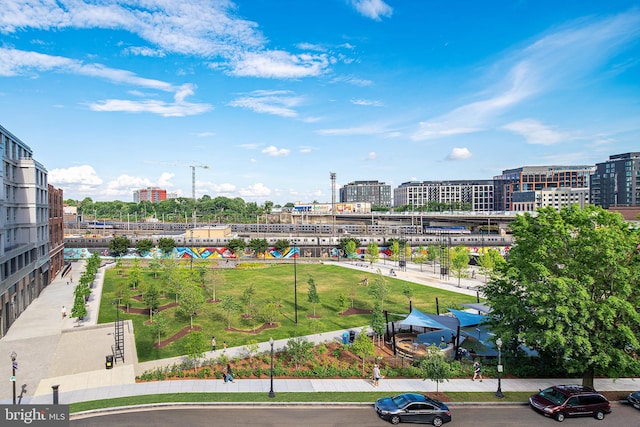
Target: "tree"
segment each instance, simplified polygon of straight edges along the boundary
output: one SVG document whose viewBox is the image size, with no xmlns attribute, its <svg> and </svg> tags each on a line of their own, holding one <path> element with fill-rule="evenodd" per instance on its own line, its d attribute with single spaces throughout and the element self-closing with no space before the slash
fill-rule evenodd
<svg viewBox="0 0 640 427">
<path fill-rule="evenodd" d="M 174 239 L 170 238 L 160 238 L 158 241 L 158 247 L 162 252 L 165 256 L 167 256 L 171 254 L 176 245 Z"/>
<path fill-rule="evenodd" d="M 357 249 L 356 243 L 355 241 L 350 239 L 346 244 L 345 247 L 344 251 L 347 255 L 347 258 L 351 259 L 355 257 Z"/>
<path fill-rule="evenodd" d="M 367 247 L 365 255 L 366 260 L 372 265 L 374 263 L 378 261 L 380 256 L 379 253 L 379 248 L 376 242 L 370 242 Z"/>
<path fill-rule="evenodd" d="M 434 270 L 434 274 L 436 270 L 435 264 L 436 265 L 435 261 L 438 257 L 438 251 L 436 246 L 434 245 L 428 245 L 427 248 L 427 260 L 431 262 L 433 266 Z"/>
<path fill-rule="evenodd" d="M 129 284 L 130 282 L 132 289 L 136 289 L 141 280 L 142 276 L 142 272 L 139 260 L 138 258 L 135 258 L 132 266 L 129 270 Z"/>
<path fill-rule="evenodd" d="M 420 270 L 422 273 L 423 269 L 423 264 L 424 264 L 428 261 L 427 254 L 427 250 L 422 246 L 418 246 L 416 250 L 415 254 L 413 258 L 413 262 L 419 264 L 420 266 Z"/>
<path fill-rule="evenodd" d="M 482 253 L 478 258 L 477 262 L 480 270 L 485 277 L 485 283 L 487 282 L 488 276 L 497 266 L 505 263 L 504 259 L 498 250 L 494 248 L 489 248 L 486 252 Z"/>
<path fill-rule="evenodd" d="M 227 329 L 231 328 L 231 318 L 232 314 L 238 310 L 238 305 L 232 295 L 223 295 L 221 299 L 220 307 L 224 314 L 227 322 Z"/>
<path fill-rule="evenodd" d="M 235 238 L 236 239 L 231 239 L 227 244 L 227 248 L 231 250 L 235 255 L 236 253 L 236 258 L 240 258 L 244 252 L 244 251 L 246 247 L 245 241 L 243 239 Z"/>
<path fill-rule="evenodd" d="M 110 241 L 108 246 L 109 250 L 114 257 L 119 257 L 126 253 L 131 244 L 130 240 L 124 236 L 114 236 L 112 240 Z"/>
<path fill-rule="evenodd" d="M 216 295 L 216 288 L 220 285 L 224 285 L 226 279 L 224 273 L 217 269 L 212 268 L 211 275 L 211 280 L 205 283 L 205 288 L 206 292 L 211 292 L 211 297 L 212 301 L 217 302 Z"/>
<path fill-rule="evenodd" d="M 451 249 L 450 260 L 451 262 L 450 266 L 458 280 L 458 288 L 461 284 L 460 282 L 462 277 L 467 277 L 468 268 L 469 264 L 470 257 L 468 248 L 463 246 L 458 246 Z"/>
<path fill-rule="evenodd" d="M 158 347 L 161 342 L 161 337 L 165 335 L 168 331 L 168 322 L 164 313 L 159 311 L 154 317 L 151 326 L 152 330 L 152 334 L 158 337 Z"/>
<path fill-rule="evenodd" d="M 506 344 L 506 349 L 513 352 L 521 343 L 537 351 L 544 360 L 552 364 L 561 364 L 570 373 L 582 373 L 584 385 L 592 386 L 595 373 L 616 377 L 640 370 L 638 355 L 640 330 L 640 276 L 639 231 L 631 229 L 619 214 L 589 205 L 582 210 L 575 205 L 556 211 L 552 207 L 539 209 L 536 216 L 526 213 L 519 215 L 511 225 L 515 243 L 510 250 L 506 263 L 498 268 L 483 290 L 492 309 L 491 324 L 494 331 Z"/>
<path fill-rule="evenodd" d="M 280 254 L 284 254 L 285 251 L 289 248 L 290 244 L 289 240 L 283 239 L 278 239 L 274 244 L 274 249 L 280 253 Z"/>
<path fill-rule="evenodd" d="M 364 327 L 352 343 L 351 352 L 362 359 L 362 370 L 363 376 L 365 373 L 365 363 L 366 357 L 371 357 L 375 356 L 375 347 L 371 339 L 367 335 Z"/>
<path fill-rule="evenodd" d="M 278 318 L 280 314 L 280 310 L 278 304 L 275 302 L 269 302 L 262 307 L 261 314 L 263 320 L 270 325 L 272 325 L 277 322 Z"/>
<path fill-rule="evenodd" d="M 162 268 L 162 264 L 160 262 L 157 257 L 154 256 L 149 262 L 148 266 L 150 271 L 152 272 L 154 279 L 157 279 L 157 275 L 161 268 Z"/>
<path fill-rule="evenodd" d="M 413 289 L 409 283 L 410 282 L 405 282 L 402 289 L 402 294 L 406 297 L 407 297 L 409 305 L 411 306 L 411 302 L 413 294 Z"/>
<path fill-rule="evenodd" d="M 400 246 L 399 241 L 394 239 L 389 247 L 389 249 L 391 253 L 391 257 L 392 261 L 396 262 L 399 260 L 400 254 Z"/>
<path fill-rule="evenodd" d="M 374 308 L 372 314 L 371 323 L 371 327 L 378 342 L 378 346 L 381 347 L 381 337 L 384 335 L 386 327 L 386 323 L 384 315 L 380 304 L 377 300 L 374 304 Z"/>
<path fill-rule="evenodd" d="M 150 252 L 153 247 L 153 241 L 150 239 L 142 239 L 136 244 L 136 249 L 139 255 L 142 256 Z"/>
<path fill-rule="evenodd" d="M 444 353 L 435 345 L 433 343 L 427 350 L 426 356 L 422 357 L 419 362 L 419 367 L 423 380 L 430 379 L 436 383 L 436 392 L 439 392 L 439 383 L 446 381 L 448 381 L 451 376 L 451 371 L 450 366 L 445 359 Z"/>
<path fill-rule="evenodd" d="M 254 284 L 250 283 L 247 288 L 245 288 L 241 297 L 241 301 L 245 308 L 245 315 L 250 316 L 253 311 L 254 306 L 253 302 L 253 298 L 256 292 Z"/>
<path fill-rule="evenodd" d="M 249 246 L 251 250 L 255 253 L 257 259 L 260 255 L 262 255 L 263 258 L 265 253 L 268 250 L 269 246 L 268 241 L 265 239 L 251 239 L 249 243 Z"/>
<path fill-rule="evenodd" d="M 150 284 L 148 287 L 143 299 L 145 306 L 149 311 L 150 318 L 152 319 L 154 311 L 158 308 L 160 300 L 159 292 L 155 284 Z"/>
<path fill-rule="evenodd" d="M 76 292 L 74 298 L 74 304 L 72 308 L 71 315 L 72 318 L 77 318 L 78 323 L 87 315 L 86 302 L 84 297 L 81 292 Z"/>
<path fill-rule="evenodd" d="M 306 337 L 295 337 L 288 340 L 285 347 L 285 351 L 294 365 L 296 369 L 299 369 L 300 365 L 305 363 L 311 359 L 312 353 L 313 343 L 309 342 Z"/>
<path fill-rule="evenodd" d="M 337 299 L 337 302 L 340 310 L 339 313 L 340 313 L 344 312 L 348 304 L 348 301 L 346 296 L 344 293 L 340 293 Z"/>
<path fill-rule="evenodd" d="M 194 368 L 197 368 L 199 364 L 199 360 L 202 358 L 209 347 L 209 343 L 203 333 L 199 331 L 189 331 L 191 332 L 187 335 L 184 347 L 185 352 L 188 356 L 193 362 Z"/>
<path fill-rule="evenodd" d="M 356 248 L 360 246 L 361 244 L 360 240 L 356 238 L 352 237 L 344 237 L 346 238 L 341 238 L 338 243 L 338 247 L 345 253 L 349 253 L 347 250 L 347 246 L 349 242 L 353 242 L 353 246 Z"/>
<path fill-rule="evenodd" d="M 308 288 L 308 302 L 312 304 L 313 306 L 313 316 L 315 317 L 316 313 L 315 309 L 317 304 L 321 301 L 317 292 L 317 287 L 313 278 L 314 277 L 309 277 L 308 282 L 307 280 Z"/>
<path fill-rule="evenodd" d="M 373 296 L 374 302 L 374 306 L 377 302 L 382 310 L 384 306 L 384 301 L 389 293 L 389 288 L 386 280 L 382 274 L 381 270 L 378 269 L 374 280 L 368 291 L 371 296 Z"/>
<path fill-rule="evenodd" d="M 200 288 L 192 282 L 188 282 L 182 288 L 179 294 L 179 305 L 177 311 L 182 315 L 190 317 L 190 327 L 193 328 L 193 319 L 201 309 L 205 301 Z"/>
</svg>

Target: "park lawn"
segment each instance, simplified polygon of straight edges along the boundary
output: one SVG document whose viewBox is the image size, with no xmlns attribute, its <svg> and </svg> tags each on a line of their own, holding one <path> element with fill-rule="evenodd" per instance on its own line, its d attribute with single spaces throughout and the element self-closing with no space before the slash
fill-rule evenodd
<svg viewBox="0 0 640 427">
<path fill-rule="evenodd" d="M 409 302 L 403 291 L 406 282 L 392 277 L 387 277 L 371 272 L 364 272 L 325 264 L 300 262 L 296 266 L 297 307 L 298 323 L 295 325 L 294 292 L 294 265 L 273 263 L 249 265 L 241 268 L 218 270 L 224 277 L 221 284 L 216 287 L 216 300 L 225 295 L 231 295 L 240 306 L 242 293 L 252 284 L 256 290 L 252 300 L 258 311 L 268 302 L 277 301 L 280 305 L 280 314 L 274 327 L 257 331 L 264 323 L 256 316 L 245 318 L 246 306 L 232 314 L 230 323 L 233 330 L 228 329 L 225 314 L 217 302 L 205 302 L 193 322 L 208 337 L 215 335 L 219 349 L 224 341 L 231 347 L 266 341 L 270 338 L 283 339 L 343 329 L 365 327 L 371 323 L 371 314 L 338 315 L 351 305 L 351 294 L 354 308 L 368 310 L 373 309 L 373 297 L 368 293 L 375 280 L 384 280 L 390 288 L 383 309 L 395 314 L 409 314 Z M 128 313 L 120 310 L 121 318 L 133 320 L 138 358 L 142 361 L 173 357 L 185 354 L 184 337 L 160 349 L 152 347 L 158 338 L 152 335 L 148 315 Z M 461 304 L 476 302 L 475 297 L 412 283 L 408 283 L 412 291 L 412 306 L 424 312 L 435 313 L 437 297 L 441 313 L 448 308 L 460 308 Z M 127 283 L 126 268 L 121 276 L 114 268 L 106 270 L 99 317 L 99 323 L 113 322 L 115 318 L 115 290 L 118 283 Z M 166 339 L 190 324 L 190 319 L 179 315 L 175 306 L 162 312 L 169 321 L 169 331 L 161 339 Z M 315 307 L 308 301 L 308 281 L 310 277 L 314 279 L 320 301 Z M 155 279 L 149 269 L 143 268 L 142 283 L 154 281 L 161 288 L 166 285 L 161 272 Z M 160 306 L 175 301 L 175 295 L 168 291 Z M 347 307 L 340 307 L 338 301 L 341 293 L 347 298 Z M 145 308 L 142 302 L 132 300 L 131 307 Z M 369 287 L 358 284 L 368 276 Z M 203 295 L 210 300 L 212 295 L 203 289 Z M 389 320 L 398 320 L 397 316 L 390 316 Z M 206 280 L 210 281 L 211 277 L 207 275 Z"/>
</svg>

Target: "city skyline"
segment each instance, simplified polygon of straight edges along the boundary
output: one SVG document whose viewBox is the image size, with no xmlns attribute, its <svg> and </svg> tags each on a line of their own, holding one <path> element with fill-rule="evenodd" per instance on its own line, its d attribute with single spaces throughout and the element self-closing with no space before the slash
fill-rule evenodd
<svg viewBox="0 0 640 427">
<path fill-rule="evenodd" d="M 492 8 L 469 0 L 453 4 L 383 0 L 173 1 L 156 1 L 152 7 L 133 0 L 56 1 L 6 0 L 0 16 L 0 124 L 34 150 L 34 158 L 49 170 L 49 183 L 64 190 L 64 198 L 133 201 L 133 190 L 158 186 L 185 198 L 192 195 L 192 166 L 210 166 L 196 169 L 196 195 L 240 197 L 246 201 L 283 203 L 292 202 L 331 201 L 330 171 L 337 174 L 337 189 L 352 181 L 377 180 L 395 187 L 409 181 L 492 179 L 506 169 L 542 165 L 595 165 L 615 154 L 638 151 L 640 100 L 640 12 L 637 1 L 498 1 Z"/>
</svg>

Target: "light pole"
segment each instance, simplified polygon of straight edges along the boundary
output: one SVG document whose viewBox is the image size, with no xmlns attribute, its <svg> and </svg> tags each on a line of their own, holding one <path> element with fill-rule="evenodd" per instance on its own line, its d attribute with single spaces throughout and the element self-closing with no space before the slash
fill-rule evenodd
<svg viewBox="0 0 640 427">
<path fill-rule="evenodd" d="M 273 388 L 273 380 L 274 370 L 273 365 L 274 345 L 274 341 L 272 337 L 269 340 L 270 345 L 271 349 L 270 371 L 270 390 L 268 395 L 270 398 L 274 398 L 275 394 Z"/>
<path fill-rule="evenodd" d="M 504 396 L 501 389 L 501 374 L 503 370 L 503 368 L 501 362 L 501 348 L 503 343 L 500 337 L 496 340 L 496 344 L 498 349 L 498 363 L 497 367 L 498 379 L 498 387 L 497 391 L 495 395 L 500 398 L 503 398 Z"/>
<path fill-rule="evenodd" d="M 294 254 L 293 252 L 294 262 L 294 303 L 295 321 L 296 326 L 298 323 L 298 316 L 297 295 L 297 273 L 296 248 L 294 248 Z"/>
<path fill-rule="evenodd" d="M 15 351 L 11 353 L 12 369 L 12 375 L 11 379 L 13 384 L 13 405 L 16 405 L 16 379 L 15 377 L 17 368 L 18 368 L 17 358 L 17 354 Z"/>
</svg>

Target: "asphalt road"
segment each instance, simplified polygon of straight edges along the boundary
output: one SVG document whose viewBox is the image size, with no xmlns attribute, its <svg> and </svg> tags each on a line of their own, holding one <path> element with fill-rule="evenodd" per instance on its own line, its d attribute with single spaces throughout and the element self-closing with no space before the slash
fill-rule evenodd
<svg viewBox="0 0 640 427">
<path fill-rule="evenodd" d="M 349 427 L 390 426 L 391 424 L 378 418 L 372 407 L 339 408 L 318 406 L 301 408 L 285 407 L 257 408 L 228 407 L 155 410 L 108 415 L 71 421 L 71 427 L 153 427 L 178 426 L 182 427 L 219 426 L 266 426 L 327 427 L 332 426 Z M 515 406 L 465 406 L 452 408 L 453 421 L 446 426 L 493 427 L 522 427 L 555 426 L 560 424 L 554 420 L 543 417 L 524 405 Z M 612 413 L 606 416 L 605 420 L 599 421 L 592 418 L 582 418 L 566 419 L 562 425 L 570 427 L 611 426 L 640 427 L 640 411 L 626 405 L 615 405 Z"/>
</svg>

